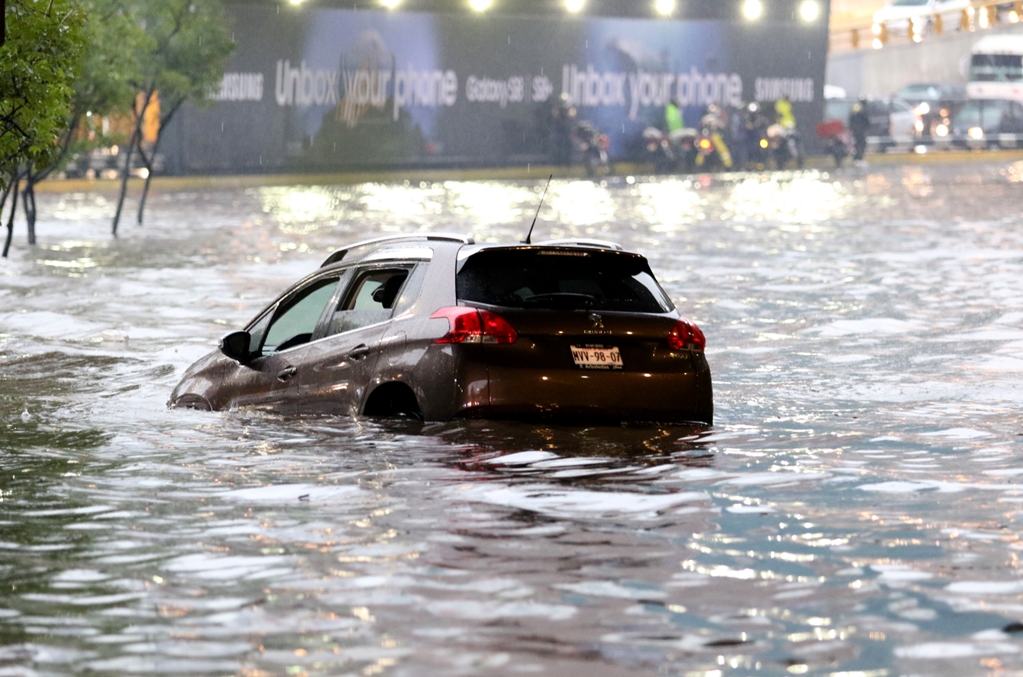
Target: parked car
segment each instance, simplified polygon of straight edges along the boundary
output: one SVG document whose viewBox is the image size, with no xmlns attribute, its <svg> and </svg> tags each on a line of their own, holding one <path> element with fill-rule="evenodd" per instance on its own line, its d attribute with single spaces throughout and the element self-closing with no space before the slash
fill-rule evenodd
<svg viewBox="0 0 1023 677">
<path fill-rule="evenodd" d="M 901 143 L 908 145 L 915 134 L 919 117 L 908 103 L 896 98 L 867 99 L 867 107 L 870 123 L 868 131 L 868 147 L 885 150 Z M 824 120 L 839 120 L 848 129 L 850 115 L 858 100 L 854 98 L 826 99 Z"/>
<path fill-rule="evenodd" d="M 947 129 L 952 117 L 965 103 L 967 99 L 966 89 L 963 85 L 943 83 L 915 83 L 906 86 L 896 92 L 895 96 L 911 105 L 919 118 L 916 128 L 916 133 L 925 138 L 936 136 L 938 128 L 941 124 Z"/>
<path fill-rule="evenodd" d="M 961 12 L 971 6 L 970 0 L 892 0 L 873 15 L 874 34 L 880 34 L 882 25 L 889 35 L 921 35 L 935 31 L 935 17 L 940 17 L 943 30 L 960 27 Z"/>
<path fill-rule="evenodd" d="M 1023 140 L 1023 105 L 1019 101 L 1007 99 L 972 99 L 965 104 L 952 119 L 950 133 L 953 145 L 971 147 L 1020 147 Z"/>
<path fill-rule="evenodd" d="M 223 336 L 219 348 L 189 368 L 171 395 L 169 405 L 216 410 L 263 404 L 282 411 L 377 416 L 406 415 L 436 422 L 460 417 L 502 417 L 711 423 L 713 412 L 711 374 L 704 354 L 705 338 L 698 326 L 681 316 L 656 281 L 646 259 L 615 244 L 596 241 L 552 241 L 534 244 L 483 245 L 459 236 L 425 235 L 377 239 L 350 245 L 328 256 L 322 267 L 287 289 L 243 329 Z"/>
</svg>

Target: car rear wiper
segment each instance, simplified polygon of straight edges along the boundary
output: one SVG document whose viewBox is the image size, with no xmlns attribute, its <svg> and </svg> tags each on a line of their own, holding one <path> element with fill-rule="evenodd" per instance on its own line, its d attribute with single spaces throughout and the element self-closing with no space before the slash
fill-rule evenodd
<svg viewBox="0 0 1023 677">
<path fill-rule="evenodd" d="M 522 300 L 523 305 L 534 305 L 557 309 L 568 308 L 591 308 L 597 301 L 596 297 L 588 294 L 574 293 L 565 293 L 560 292 L 554 293 L 537 294 L 526 298 Z"/>
</svg>

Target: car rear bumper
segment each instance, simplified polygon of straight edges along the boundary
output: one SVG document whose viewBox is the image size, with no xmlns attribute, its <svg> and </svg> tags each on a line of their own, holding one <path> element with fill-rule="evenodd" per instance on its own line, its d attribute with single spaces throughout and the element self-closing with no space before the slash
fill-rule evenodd
<svg viewBox="0 0 1023 677">
<path fill-rule="evenodd" d="M 576 371 L 489 367 L 489 398 L 461 408 L 457 416 L 469 418 L 534 418 L 568 420 L 588 420 L 609 423 L 628 421 L 644 421 L 674 423 L 713 423 L 713 403 L 710 371 L 701 355 L 702 368 L 680 373 L 642 373 L 619 371 L 580 370 Z"/>
</svg>

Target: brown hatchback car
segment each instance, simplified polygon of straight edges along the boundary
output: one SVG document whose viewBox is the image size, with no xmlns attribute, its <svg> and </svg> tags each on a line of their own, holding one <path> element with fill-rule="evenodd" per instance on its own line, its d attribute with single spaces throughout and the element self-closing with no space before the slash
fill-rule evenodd
<svg viewBox="0 0 1023 677">
<path fill-rule="evenodd" d="M 619 422 L 713 423 L 711 373 L 704 354 L 705 336 L 695 324 L 680 316 L 652 274 L 646 259 L 613 243 L 591 240 L 505 245 L 477 244 L 465 237 L 435 234 L 382 238 L 353 244 L 332 254 L 318 270 L 289 288 L 242 330 L 223 336 L 219 348 L 189 368 L 171 395 L 169 405 L 215 410 L 262 404 L 290 413 L 362 414 L 372 416 L 408 415 L 430 421 L 464 418 L 510 417 Z"/>
</svg>

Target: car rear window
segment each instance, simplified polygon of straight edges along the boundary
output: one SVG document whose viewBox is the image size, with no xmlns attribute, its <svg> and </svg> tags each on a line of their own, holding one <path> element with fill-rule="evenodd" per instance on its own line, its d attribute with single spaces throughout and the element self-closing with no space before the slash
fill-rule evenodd
<svg viewBox="0 0 1023 677">
<path fill-rule="evenodd" d="M 497 306 L 520 308 L 581 309 L 651 313 L 669 312 L 673 306 L 654 278 L 645 259 L 635 255 L 601 250 L 585 251 L 577 249 L 530 249 L 485 250 L 472 255 L 466 260 L 457 274 L 456 283 L 459 300 Z"/>
</svg>

